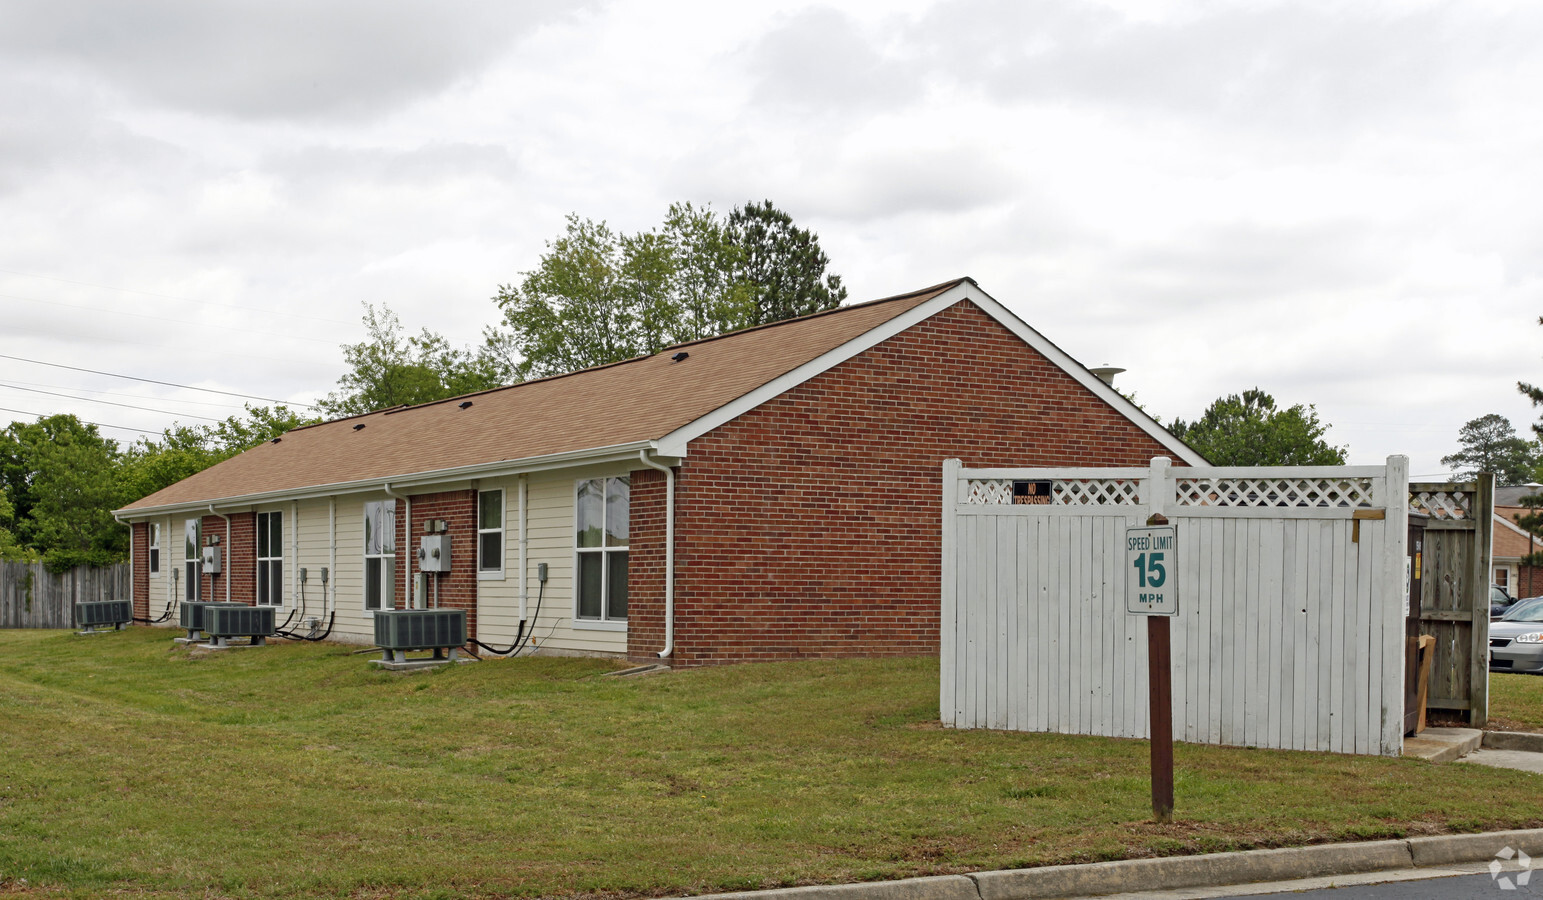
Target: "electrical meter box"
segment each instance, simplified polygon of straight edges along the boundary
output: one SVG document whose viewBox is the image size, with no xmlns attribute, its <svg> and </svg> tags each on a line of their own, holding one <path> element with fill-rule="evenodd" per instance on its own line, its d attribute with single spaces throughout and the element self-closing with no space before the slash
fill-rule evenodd
<svg viewBox="0 0 1543 900">
<path fill-rule="evenodd" d="M 449 536 L 444 534 L 433 534 L 420 537 L 420 546 L 418 552 L 419 572 L 449 572 L 451 568 L 451 546 Z"/>
<path fill-rule="evenodd" d="M 204 574 L 217 575 L 221 573 L 221 547 L 209 545 L 202 548 L 202 569 Z"/>
</svg>

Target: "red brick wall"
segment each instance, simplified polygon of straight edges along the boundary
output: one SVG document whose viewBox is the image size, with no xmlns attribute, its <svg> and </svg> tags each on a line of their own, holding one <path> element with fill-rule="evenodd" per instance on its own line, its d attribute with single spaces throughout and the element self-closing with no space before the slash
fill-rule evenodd
<svg viewBox="0 0 1543 900">
<path fill-rule="evenodd" d="M 255 513 L 229 513 L 229 532 L 227 537 L 226 519 L 213 515 L 205 515 L 202 520 L 202 539 L 205 546 L 215 537 L 219 537 L 221 552 L 221 575 L 215 576 L 206 571 L 202 573 L 200 598 L 205 601 L 225 601 L 227 597 L 227 579 L 229 583 L 229 601 L 251 604 L 255 603 Z M 177 543 L 177 565 L 184 565 L 181 533 L 179 531 Z"/>
<path fill-rule="evenodd" d="M 433 579 L 437 578 L 438 607 L 467 609 L 467 636 L 476 637 L 477 591 L 477 523 L 476 514 L 477 492 L 471 489 L 411 496 L 412 514 L 412 533 L 406 533 L 405 509 L 398 503 L 398 578 L 397 607 L 406 608 L 411 605 L 412 578 L 417 572 L 417 551 L 425 522 L 431 519 L 445 519 L 451 545 L 451 572 L 431 576 L 428 606 L 434 606 L 434 586 Z"/>
<path fill-rule="evenodd" d="M 956 456 L 967 466 L 1139 465 L 1170 452 L 973 305 L 962 302 L 693 441 L 676 483 L 676 664 L 685 665 L 818 657 L 936 654 L 939 637 L 941 462 Z M 661 647 L 662 577 L 639 573 L 629 601 L 629 656 L 644 660 Z M 632 559 L 638 560 L 663 540 L 662 517 L 652 516 L 653 499 L 634 488 Z"/>
<path fill-rule="evenodd" d="M 131 562 L 132 585 L 131 589 L 133 613 L 138 618 L 149 619 L 150 598 L 149 593 L 149 524 L 144 522 L 131 525 L 131 540 L 133 551 Z"/>
<path fill-rule="evenodd" d="M 630 504 L 628 570 L 629 609 L 627 622 L 629 655 L 642 659 L 650 657 L 664 646 L 665 533 L 666 481 L 663 473 L 654 469 L 643 469 L 630 472 Z"/>
</svg>

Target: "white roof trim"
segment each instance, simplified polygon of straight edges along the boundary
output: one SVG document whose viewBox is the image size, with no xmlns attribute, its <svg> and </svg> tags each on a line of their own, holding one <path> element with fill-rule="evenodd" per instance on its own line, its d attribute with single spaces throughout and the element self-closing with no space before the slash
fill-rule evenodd
<svg viewBox="0 0 1543 900">
<path fill-rule="evenodd" d="M 1493 518 L 1496 522 L 1501 524 L 1523 537 L 1535 537 L 1524 529 L 1517 525 L 1507 517 L 1499 513 L 1494 513 Z"/>
<path fill-rule="evenodd" d="M 966 280 L 910 310 L 874 328 L 659 439 L 659 450 L 664 455 L 686 457 L 689 442 L 789 390 L 964 300 L 971 302 L 1121 414 L 1181 460 L 1193 466 L 1209 466 L 1206 460 L 1159 425 L 1156 421 L 991 297 L 971 281 Z"/>
<path fill-rule="evenodd" d="M 746 394 L 660 438 L 657 444 L 662 455 L 686 457 L 689 442 L 786 392 L 947 308 L 968 296 L 969 282 L 962 282 L 935 297 L 900 315 L 893 318 Z"/>
</svg>

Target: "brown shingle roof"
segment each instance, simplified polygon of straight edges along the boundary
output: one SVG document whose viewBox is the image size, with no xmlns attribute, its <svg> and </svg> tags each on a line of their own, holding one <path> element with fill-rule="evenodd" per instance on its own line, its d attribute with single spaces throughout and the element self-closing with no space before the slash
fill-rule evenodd
<svg viewBox="0 0 1543 900">
<path fill-rule="evenodd" d="M 278 443 L 263 444 L 126 506 L 125 511 L 207 502 L 524 459 L 651 440 L 662 437 L 958 285 L 961 279 L 914 292 L 698 341 L 649 356 L 439 402 L 372 413 L 293 430 Z M 685 348 L 690 358 L 677 363 L 670 357 Z"/>
</svg>

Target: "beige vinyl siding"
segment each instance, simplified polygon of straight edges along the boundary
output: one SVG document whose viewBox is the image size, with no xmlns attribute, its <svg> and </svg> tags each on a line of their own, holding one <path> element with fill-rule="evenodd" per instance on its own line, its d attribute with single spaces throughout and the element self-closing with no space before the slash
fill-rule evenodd
<svg viewBox="0 0 1543 900">
<path fill-rule="evenodd" d="M 533 648 L 560 652 L 622 654 L 626 652 L 627 631 L 574 628 L 574 504 L 576 484 L 581 479 L 630 474 L 631 466 L 614 464 L 531 474 L 528 478 L 527 518 L 530 535 L 525 583 L 528 587 L 527 611 L 534 624 Z M 502 647 L 512 643 L 518 627 L 521 577 L 519 571 L 519 479 L 484 479 L 479 488 L 483 490 L 502 488 L 505 492 L 505 568 L 508 575 L 503 581 L 479 581 L 479 640 Z M 538 564 L 545 562 L 550 567 L 538 619 L 537 608 L 541 586 L 536 577 Z"/>
<path fill-rule="evenodd" d="M 307 633 L 306 621 L 313 616 L 320 620 L 320 630 L 326 629 L 331 576 L 329 568 L 329 584 L 323 589 L 321 569 L 331 566 L 327 499 L 301 501 L 298 505 L 298 527 L 295 523 L 295 504 L 285 504 L 285 570 L 284 577 L 286 605 L 298 611 L 291 627 L 301 633 Z M 299 583 L 298 574 L 301 567 L 306 570 L 307 578 L 304 584 Z M 298 536 L 298 556 L 295 548 Z"/>
<path fill-rule="evenodd" d="M 170 554 L 172 529 L 174 521 L 180 524 L 180 520 L 165 516 L 158 516 L 146 521 L 152 525 L 158 524 L 161 529 L 159 571 L 149 575 L 149 597 L 148 616 L 152 621 L 166 614 L 168 602 L 180 599 L 173 589 L 170 572 L 182 564 L 182 536 L 180 530 L 176 533 L 175 549 L 177 554 L 174 560 Z M 173 615 L 165 622 L 160 624 L 170 627 L 178 627 L 178 618 L 173 607 Z M 177 585 L 179 591 L 181 583 L 180 576 Z"/>
</svg>

